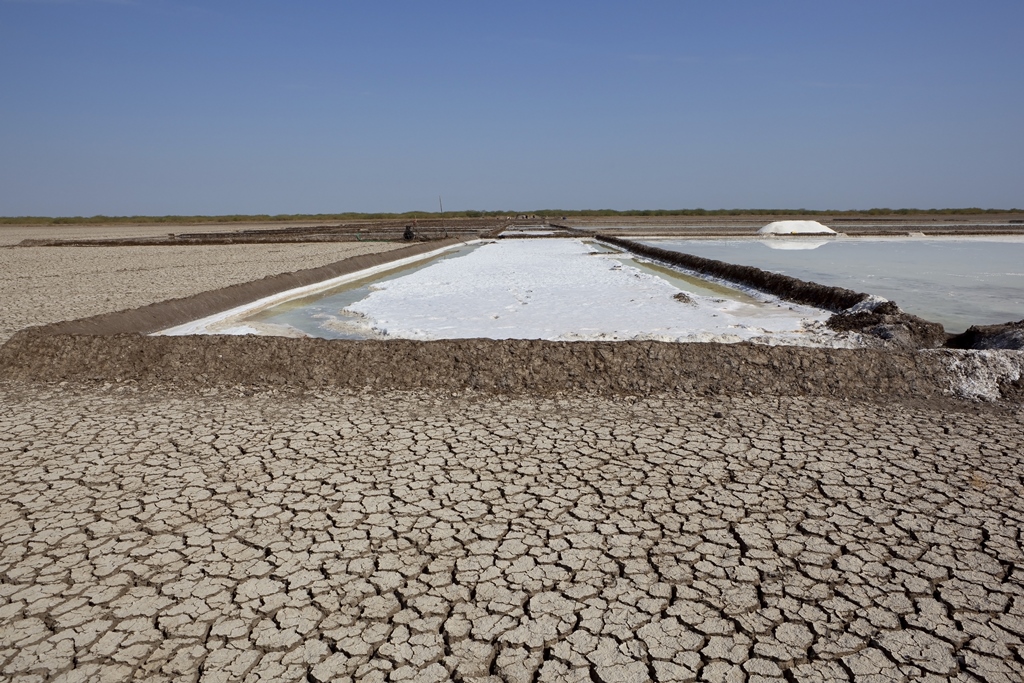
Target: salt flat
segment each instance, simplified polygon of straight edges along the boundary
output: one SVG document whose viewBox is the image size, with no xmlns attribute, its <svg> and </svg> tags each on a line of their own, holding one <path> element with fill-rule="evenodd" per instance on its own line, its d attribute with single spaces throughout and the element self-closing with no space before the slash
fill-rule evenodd
<svg viewBox="0 0 1024 683">
<path fill-rule="evenodd" d="M 830 312 L 769 299 L 741 301 L 691 292 L 680 302 L 680 288 L 663 278 L 630 265 L 632 261 L 578 239 L 551 239 L 543 240 L 505 240 L 483 246 L 463 256 L 442 261 L 406 276 L 374 285 L 368 296 L 344 309 L 361 317 L 345 319 L 345 324 L 387 337 L 427 340 L 482 337 L 500 339 L 595 340 L 649 339 L 663 341 L 756 341 L 767 343 L 849 345 L 849 341 L 822 327 Z"/>
</svg>

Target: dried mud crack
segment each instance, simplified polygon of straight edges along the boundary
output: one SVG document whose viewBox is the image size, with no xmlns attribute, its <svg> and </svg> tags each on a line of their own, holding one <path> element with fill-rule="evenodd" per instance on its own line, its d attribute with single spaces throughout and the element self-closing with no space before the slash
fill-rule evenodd
<svg viewBox="0 0 1024 683">
<path fill-rule="evenodd" d="M 576 396 L 567 398 L 428 393 L 263 391 L 249 397 L 229 388 L 188 393 L 166 386 L 39 385 L 9 382 L 0 385 L 0 541 L 0 676 L 6 680 L 289 681 L 764 681 L 899 680 L 1020 681 L 1024 675 L 1024 448 L 1024 415 L 1003 411 L 950 412 L 825 398 Z"/>
<path fill-rule="evenodd" d="M 381 250 L 380 246 L 321 244 L 117 248 L 126 274 L 107 273 L 105 247 L 19 248 L 3 252 L 9 266 L 0 356 L 0 681 L 754 681 L 1013 681 L 1024 680 L 1024 383 L 1021 352 L 790 349 L 752 346 L 463 341 L 430 343 L 138 336 L 178 319 L 285 288 L 306 269 L 349 267 L 337 259 Z"/>
</svg>

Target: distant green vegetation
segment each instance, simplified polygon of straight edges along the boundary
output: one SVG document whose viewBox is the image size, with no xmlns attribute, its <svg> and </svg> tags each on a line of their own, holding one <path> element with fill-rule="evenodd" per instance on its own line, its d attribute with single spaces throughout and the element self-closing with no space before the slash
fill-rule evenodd
<svg viewBox="0 0 1024 683">
<path fill-rule="evenodd" d="M 576 218 L 585 217 L 726 216 L 804 216 L 867 217 L 921 215 L 968 215 L 1018 213 L 1020 209 L 985 209 L 970 207 L 966 208 L 925 209 L 902 208 L 898 209 L 876 208 L 865 210 L 754 209 L 686 209 L 618 210 L 606 209 L 584 210 L 479 211 L 473 210 L 444 212 L 444 218 L 495 218 L 528 214 L 547 218 L 568 217 Z M 45 217 L 37 216 L 0 217 L 0 225 L 41 225 L 176 224 L 289 222 L 314 222 L 432 219 L 440 217 L 441 213 L 416 211 L 401 213 L 358 213 L 194 216 L 175 215 L 163 216 L 104 216 Z"/>
</svg>

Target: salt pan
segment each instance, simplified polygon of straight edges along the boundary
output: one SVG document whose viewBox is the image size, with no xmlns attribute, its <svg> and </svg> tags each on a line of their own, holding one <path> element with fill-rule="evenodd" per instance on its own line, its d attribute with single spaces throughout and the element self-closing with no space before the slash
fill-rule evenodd
<svg viewBox="0 0 1024 683">
<path fill-rule="evenodd" d="M 600 253 L 592 244 L 576 239 L 499 241 L 461 257 L 442 261 L 404 277 L 380 283 L 367 297 L 346 307 L 342 314 L 366 327 L 367 335 L 426 340 L 473 337 L 569 340 L 756 341 L 770 343 L 846 345 L 819 324 L 829 315 L 820 309 L 772 302 L 754 304 L 690 293 L 688 303 L 675 298 L 681 290 L 662 277 L 630 266 L 619 253 Z"/>
</svg>

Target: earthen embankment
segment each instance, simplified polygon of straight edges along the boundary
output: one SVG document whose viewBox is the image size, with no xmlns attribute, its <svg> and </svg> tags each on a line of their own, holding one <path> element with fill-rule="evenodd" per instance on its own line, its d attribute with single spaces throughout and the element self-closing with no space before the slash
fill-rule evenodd
<svg viewBox="0 0 1024 683">
<path fill-rule="evenodd" d="M 0 375 L 10 380 L 132 382 L 180 386 L 237 386 L 395 390 L 480 391 L 487 393 L 548 395 L 569 392 L 624 394 L 828 396 L 875 401 L 947 401 L 958 397 L 948 371 L 953 351 L 907 352 L 873 349 L 839 349 L 637 341 L 619 342 L 572 342 L 472 339 L 431 341 L 391 340 L 357 341 L 244 336 L 169 336 L 53 334 L 43 328 L 22 331 L 0 349 Z M 1012 378 L 1002 386 L 1003 396 L 1015 396 L 1019 391 Z"/>
<path fill-rule="evenodd" d="M 704 275 L 751 287 L 794 302 L 837 312 L 850 308 L 868 299 L 870 295 L 843 288 L 826 286 L 751 266 L 738 265 L 685 253 L 663 249 L 634 241 L 607 235 L 598 235 L 597 240 L 621 248 L 636 254 L 688 269 Z"/>
</svg>

